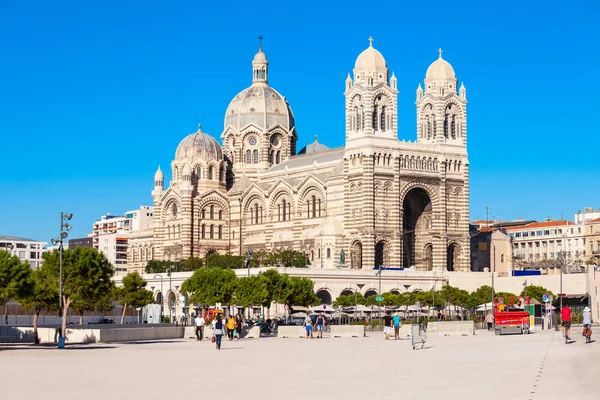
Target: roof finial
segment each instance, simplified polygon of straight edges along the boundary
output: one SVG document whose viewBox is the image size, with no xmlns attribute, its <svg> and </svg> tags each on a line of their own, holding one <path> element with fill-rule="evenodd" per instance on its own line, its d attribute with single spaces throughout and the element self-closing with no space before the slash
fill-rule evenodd
<svg viewBox="0 0 600 400">
<path fill-rule="evenodd" d="M 316 135 L 314 137 L 316 143 L 318 140 L 318 135 Z"/>
<path fill-rule="evenodd" d="M 262 40 L 265 38 L 261 36 L 263 35 L 260 34 L 258 38 L 259 40 L 259 51 L 262 51 Z"/>
<path fill-rule="evenodd" d="M 440 58 L 442 58 L 442 54 L 443 52 L 442 48 L 440 48 L 438 49 L 439 57 Z"/>
<path fill-rule="evenodd" d="M 198 124 L 198 132 L 202 131 L 201 130 L 201 124 Z"/>
<path fill-rule="evenodd" d="M 373 42 L 374 40 L 371 35 L 368 40 L 369 40 L 370 44 L 370 47 L 373 47 Z"/>
</svg>

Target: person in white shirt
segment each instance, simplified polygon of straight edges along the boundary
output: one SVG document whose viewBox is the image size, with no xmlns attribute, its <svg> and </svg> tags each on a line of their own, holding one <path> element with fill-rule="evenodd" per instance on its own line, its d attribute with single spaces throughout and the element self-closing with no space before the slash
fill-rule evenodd
<svg viewBox="0 0 600 400">
<path fill-rule="evenodd" d="M 197 341 L 202 341 L 203 337 L 205 322 L 204 318 L 200 315 L 198 315 L 194 320 L 195 330 Z"/>
</svg>

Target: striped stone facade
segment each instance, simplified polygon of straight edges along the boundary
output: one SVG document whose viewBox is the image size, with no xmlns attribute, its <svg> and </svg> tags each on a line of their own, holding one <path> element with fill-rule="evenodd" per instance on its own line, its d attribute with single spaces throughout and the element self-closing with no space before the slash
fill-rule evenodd
<svg viewBox="0 0 600 400">
<path fill-rule="evenodd" d="M 294 249 L 308 253 L 312 269 L 370 269 L 379 267 L 466 271 L 470 269 L 469 232 L 469 166 L 467 154 L 466 89 L 458 88 L 454 70 L 441 56 L 428 68 L 423 88 L 417 89 L 417 141 L 398 141 L 397 78 L 389 73 L 384 57 L 370 45 L 356 60 L 354 75 L 346 80 L 346 146 L 330 150 L 316 141 L 294 156 L 297 137 L 293 115 L 284 97 L 267 85 L 268 62 L 261 48 L 253 62 L 253 85 L 234 98 L 227 110 L 222 138 L 223 150 L 215 148 L 215 140 L 200 130 L 184 139 L 173 162 L 173 180 L 166 191 L 162 180 L 155 177 L 154 202 L 153 254 L 155 259 L 176 260 L 192 256 L 203 257 L 212 251 L 242 255 L 251 249 Z"/>
</svg>

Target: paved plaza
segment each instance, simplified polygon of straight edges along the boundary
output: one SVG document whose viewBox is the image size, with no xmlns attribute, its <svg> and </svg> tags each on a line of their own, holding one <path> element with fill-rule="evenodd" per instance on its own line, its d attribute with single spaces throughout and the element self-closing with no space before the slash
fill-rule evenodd
<svg viewBox="0 0 600 400">
<path fill-rule="evenodd" d="M 209 341 L 175 340 L 146 343 L 72 346 L 63 351 L 48 347 L 4 346 L 0 352 L 0 392 L 3 399 L 168 399 L 173 398 L 206 399 L 362 399 L 389 398 L 485 400 L 496 399 L 599 399 L 600 393 L 600 343 L 585 344 L 580 329 L 575 329 L 572 336 L 575 341 L 566 346 L 558 331 L 544 331 L 525 336 L 520 335 L 496 337 L 485 331 L 471 337 L 441 337 L 431 334 L 424 350 L 411 350 L 409 339 L 384 341 L 381 334 L 372 334 L 366 338 L 329 339 L 314 340 L 266 338 L 223 342 L 223 350 L 217 351 Z"/>
</svg>

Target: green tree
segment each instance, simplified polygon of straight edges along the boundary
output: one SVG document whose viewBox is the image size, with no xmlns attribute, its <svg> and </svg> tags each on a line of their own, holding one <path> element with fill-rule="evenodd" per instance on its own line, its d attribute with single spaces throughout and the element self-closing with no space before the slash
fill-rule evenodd
<svg viewBox="0 0 600 400">
<path fill-rule="evenodd" d="M 174 263 L 172 263 L 164 261 L 153 260 L 149 260 L 146 265 L 145 270 L 146 274 L 159 273 L 164 273 L 166 272 L 168 267 Z"/>
<path fill-rule="evenodd" d="M 174 270 L 175 271 L 184 271 L 189 272 L 194 271 L 203 267 L 203 259 L 201 258 L 191 257 L 187 259 L 185 259 L 180 261 Z"/>
<path fill-rule="evenodd" d="M 317 304 L 319 303 L 319 299 L 314 292 L 314 285 L 313 281 L 307 278 L 295 277 L 290 277 L 286 274 L 281 276 L 284 277 L 280 284 L 281 285 L 278 297 L 274 300 L 281 304 L 286 304 L 290 306 L 302 306 L 306 307 Z"/>
<path fill-rule="evenodd" d="M 114 274 L 114 268 L 102 253 L 94 249 L 81 247 L 63 251 L 63 299 L 62 335 L 66 336 L 67 317 L 70 306 L 75 303 L 81 308 L 88 308 L 93 305 L 92 309 L 109 294 L 113 291 L 114 285 L 111 279 Z M 52 274 L 58 278 L 59 274 L 59 254 L 57 250 L 43 254 L 44 264 Z"/>
<path fill-rule="evenodd" d="M 225 254 L 211 253 L 207 258 L 207 268 L 218 268 L 235 269 L 239 269 L 244 267 L 243 263 L 245 256 L 236 256 L 229 254 Z"/>
<path fill-rule="evenodd" d="M 252 276 L 238 279 L 235 290 L 235 298 L 237 302 L 244 307 L 255 305 L 269 306 L 271 303 L 271 295 L 267 287 L 267 281 L 259 277 L 261 276 Z"/>
<path fill-rule="evenodd" d="M 127 307 L 130 306 L 134 308 L 142 307 L 153 302 L 153 293 L 145 288 L 147 283 L 138 272 L 131 272 L 122 278 L 122 286 L 117 289 L 117 295 L 120 303 L 123 307 L 123 310 L 120 323 L 124 324 L 125 315 Z"/>
<path fill-rule="evenodd" d="M 27 309 L 33 312 L 33 320 L 34 340 L 35 344 L 39 344 L 38 326 L 39 316 L 42 311 L 54 311 L 58 309 L 59 301 L 59 283 L 55 276 L 49 273 L 48 268 L 43 265 L 41 267 L 32 271 L 31 278 L 33 285 L 33 290 L 25 297 L 19 299 L 20 303 Z"/>
<path fill-rule="evenodd" d="M 186 292 L 191 294 L 190 301 L 195 304 L 202 305 L 213 305 L 217 303 L 224 303 L 229 304 L 233 298 L 237 281 L 237 277 L 233 271 L 229 269 L 212 268 L 206 269 L 199 269 L 195 271 L 193 275 L 184 282 L 181 287 L 181 292 Z"/>
<path fill-rule="evenodd" d="M 34 290 L 34 283 L 31 277 L 32 271 L 28 262 L 21 263 L 20 259 L 15 256 L 11 256 L 7 251 L 0 251 L 0 306 L 12 299 L 17 300 L 23 299 L 31 295 Z M 7 307 L 6 314 L 7 316 Z"/>
<path fill-rule="evenodd" d="M 531 285 L 533 286 L 526 286 L 523 290 L 520 295 L 529 297 L 531 299 L 535 299 L 543 303 L 542 297 L 545 293 L 551 296 L 554 296 L 553 292 L 547 289 L 542 286 L 537 286 Z"/>
<path fill-rule="evenodd" d="M 480 287 L 475 291 L 471 293 L 471 295 L 472 299 L 478 304 L 476 305 L 484 304 L 488 303 L 492 301 L 492 290 L 491 286 L 485 285 Z"/>
</svg>

